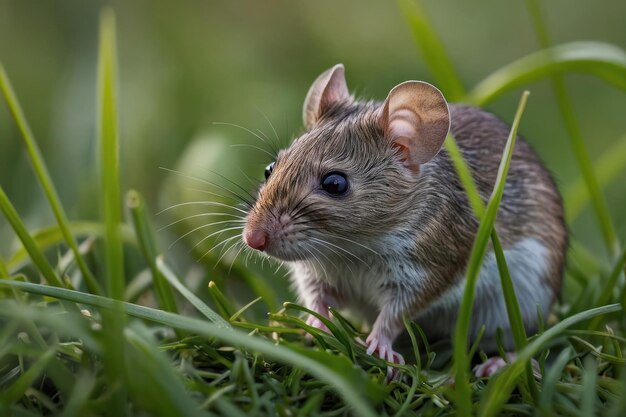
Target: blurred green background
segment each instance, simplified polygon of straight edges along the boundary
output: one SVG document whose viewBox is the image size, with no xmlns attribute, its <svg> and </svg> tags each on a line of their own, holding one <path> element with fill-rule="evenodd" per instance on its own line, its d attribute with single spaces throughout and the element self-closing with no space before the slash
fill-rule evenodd
<svg viewBox="0 0 626 417">
<path fill-rule="evenodd" d="M 252 149 L 227 146 L 244 143 L 262 145 L 249 132 L 214 122 L 233 123 L 274 135 L 264 116 L 270 119 L 284 145 L 301 130 L 301 105 L 310 83 L 322 71 L 338 62 L 345 63 L 349 87 L 359 96 L 383 99 L 391 87 L 407 79 L 434 80 L 419 56 L 408 27 L 395 2 L 366 0 L 336 1 L 273 0 L 269 1 L 166 1 L 0 0 L 0 57 L 12 81 L 71 219 L 97 219 L 95 92 L 98 15 L 102 5 L 111 4 L 118 17 L 121 143 L 123 191 L 133 187 L 145 196 L 154 213 L 170 205 L 200 197 L 188 194 L 200 185 L 158 168 L 165 167 L 216 180 L 215 170 L 251 189 L 241 171 L 259 180 L 270 157 Z M 427 1 L 423 3 L 466 86 L 470 87 L 500 67 L 539 48 L 523 1 Z M 599 40 L 626 48 L 626 1 L 554 0 L 542 3 L 555 44 L 576 40 Z M 573 75 L 566 79 L 589 151 L 594 160 L 626 132 L 626 94 L 593 77 Z M 549 82 L 529 85 L 532 94 L 520 131 L 541 155 L 563 189 L 579 177 Z M 0 182 L 31 229 L 53 224 L 53 218 L 31 170 L 17 130 L 4 104 L 0 104 Z M 571 227 L 574 236 L 600 257 L 604 254 L 594 215 L 588 207 Z M 619 237 L 626 236 L 624 172 L 605 190 Z M 510 123 L 519 97 L 517 90 L 490 104 L 489 109 Z M 164 247 L 203 220 L 158 233 Z M 6 255 L 14 239 L 6 220 L 0 219 L 0 254 Z M 173 211 L 156 219 L 161 226 L 181 217 L 181 212 Z M 192 244 L 204 235 L 190 235 Z"/>
</svg>

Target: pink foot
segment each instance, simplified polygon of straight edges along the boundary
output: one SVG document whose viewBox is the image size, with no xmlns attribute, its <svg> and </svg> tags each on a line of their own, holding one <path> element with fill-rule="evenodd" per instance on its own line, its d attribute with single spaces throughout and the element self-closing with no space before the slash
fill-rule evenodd
<svg viewBox="0 0 626 417">
<path fill-rule="evenodd" d="M 516 358 L 516 353 L 506 353 L 506 361 L 502 358 L 498 356 L 491 357 L 487 359 L 484 363 L 477 365 L 472 369 L 476 377 L 483 378 L 490 377 L 504 367 L 509 363 L 513 362 Z M 540 368 L 538 362 L 534 359 L 532 359 L 531 364 L 535 377 L 539 378 L 541 377 Z"/>
<path fill-rule="evenodd" d="M 391 341 L 387 338 L 377 336 L 371 333 L 366 340 L 367 354 L 372 355 L 376 353 L 379 358 L 391 363 L 403 365 L 405 362 L 402 356 L 393 350 Z M 390 381 L 399 375 L 396 368 L 388 367 L 386 380 Z"/>
<path fill-rule="evenodd" d="M 306 324 L 313 327 L 317 329 L 319 329 L 325 332 L 330 333 L 329 329 L 327 327 L 321 320 L 314 316 L 313 315 L 309 315 L 309 316 L 306 320 Z"/>
<path fill-rule="evenodd" d="M 494 356 L 489 358 L 481 364 L 477 365 L 473 368 L 474 375 L 478 378 L 485 378 L 490 377 L 494 374 L 499 370 L 505 367 L 507 363 L 504 359 L 498 356 Z"/>
</svg>

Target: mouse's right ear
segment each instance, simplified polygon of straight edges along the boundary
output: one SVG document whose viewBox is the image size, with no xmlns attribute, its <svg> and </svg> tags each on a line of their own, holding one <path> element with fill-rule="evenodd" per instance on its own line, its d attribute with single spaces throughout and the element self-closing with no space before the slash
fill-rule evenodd
<svg viewBox="0 0 626 417">
<path fill-rule="evenodd" d="M 304 124 L 307 129 L 311 129 L 327 110 L 335 104 L 339 102 L 346 101 L 351 99 L 346 83 L 343 64 L 337 64 L 320 75 L 314 82 L 310 88 L 305 99 L 303 110 L 303 118 Z"/>
<path fill-rule="evenodd" d="M 381 109 L 379 117 L 379 124 L 391 146 L 398 148 L 401 154 L 403 164 L 413 172 L 419 172 L 419 166 L 433 158 L 439 151 L 444 142 L 450 127 L 450 118 L 448 105 L 442 93 L 435 87 L 430 84 L 419 81 L 408 81 L 398 85 L 391 90 Z"/>
</svg>

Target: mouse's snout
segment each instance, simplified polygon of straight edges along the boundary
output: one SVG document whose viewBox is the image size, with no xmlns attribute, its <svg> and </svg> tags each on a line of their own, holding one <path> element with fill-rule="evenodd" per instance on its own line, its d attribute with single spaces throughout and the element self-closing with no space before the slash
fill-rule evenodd
<svg viewBox="0 0 626 417">
<path fill-rule="evenodd" d="M 256 229 L 258 230 L 246 230 L 244 234 L 244 240 L 247 245 L 253 249 L 261 251 L 264 251 L 266 247 L 268 242 L 268 236 L 264 231 Z"/>
</svg>

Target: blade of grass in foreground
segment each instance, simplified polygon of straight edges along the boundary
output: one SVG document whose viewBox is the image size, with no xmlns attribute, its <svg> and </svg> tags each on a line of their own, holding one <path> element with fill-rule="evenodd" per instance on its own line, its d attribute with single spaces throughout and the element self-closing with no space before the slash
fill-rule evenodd
<svg viewBox="0 0 626 417">
<path fill-rule="evenodd" d="M 173 292 L 171 287 L 157 268 L 156 259 L 158 254 L 156 244 L 156 239 L 152 225 L 148 217 L 144 200 L 135 190 L 130 190 L 127 194 L 127 207 L 129 208 L 133 221 L 135 232 L 138 238 L 140 248 L 145 259 L 149 266 L 152 276 L 155 293 L 160 307 L 167 311 L 177 313 L 177 308 Z"/>
<path fill-rule="evenodd" d="M 466 275 L 466 283 L 462 300 L 459 310 L 454 339 L 454 348 L 455 384 L 457 391 L 457 410 L 461 415 L 468 416 L 472 415 L 471 390 L 468 377 L 469 361 L 467 349 L 475 289 L 482 263 L 496 218 L 497 212 L 503 192 L 509 165 L 511 160 L 517 135 L 517 131 L 529 94 L 526 90 L 522 95 L 503 154 L 493 192 L 479 226 L 469 259 Z"/>
<path fill-rule="evenodd" d="M 544 45 L 545 49 L 527 55 L 495 71 L 478 83 L 463 100 L 475 105 L 483 106 L 500 97 L 504 94 L 518 87 L 543 79 L 565 73 L 578 72 L 589 73 L 614 85 L 622 90 L 626 90 L 626 52 L 617 46 L 600 42 L 585 41 L 568 43 L 551 47 Z"/>
<path fill-rule="evenodd" d="M 0 403 L 6 406 L 8 406 L 16 402 L 24 395 L 27 390 L 43 372 L 48 364 L 55 357 L 55 351 L 51 349 L 45 352 L 12 384 L 9 387 L 3 388 L 3 392 L 0 395 Z"/>
<path fill-rule="evenodd" d="M 452 101 L 457 101 L 465 96 L 465 89 L 448 56 L 445 51 L 443 44 L 431 26 L 421 5 L 419 0 L 399 0 L 398 4 L 402 12 L 407 20 L 412 31 L 415 43 L 420 46 L 426 62 L 431 73 L 434 77 L 447 98 Z"/>
<path fill-rule="evenodd" d="M 523 371 L 526 362 L 530 361 L 548 341 L 556 337 L 569 327 L 582 321 L 587 320 L 600 315 L 616 312 L 622 310 L 619 304 L 613 304 L 592 309 L 576 314 L 565 319 L 547 330 L 529 343 L 527 347 L 517 354 L 517 359 L 506 368 L 491 378 L 480 401 L 480 410 L 479 415 L 482 417 L 494 417 L 500 414 L 504 405 L 509 398 L 517 380 Z"/>
<path fill-rule="evenodd" d="M 231 329 L 231 325 L 199 298 L 184 286 L 170 268 L 166 265 L 161 256 L 156 257 L 156 265 L 157 269 L 170 284 L 206 317 L 218 326 L 224 328 Z"/>
<path fill-rule="evenodd" d="M 101 14 L 100 25 L 98 67 L 98 131 L 102 212 L 105 228 L 104 251 L 105 265 L 108 294 L 115 300 L 123 300 L 125 284 L 123 256 L 123 242 L 121 236 L 122 212 L 119 172 L 119 144 L 117 118 L 117 103 L 116 99 L 117 85 L 116 75 L 117 68 L 115 24 L 115 17 L 112 10 L 104 9 Z M 106 333 L 102 341 L 105 354 L 105 373 L 111 397 L 110 405 L 105 412 L 112 417 L 124 415 L 127 404 L 127 383 L 125 379 L 125 357 L 123 338 L 124 321 L 125 317 L 120 303 L 117 309 L 103 313 L 103 326 Z"/>
<path fill-rule="evenodd" d="M 199 335 L 218 339 L 225 343 L 231 344 L 251 351 L 258 352 L 273 360 L 302 369 L 323 381 L 336 390 L 353 410 L 355 415 L 367 417 L 377 416 L 362 393 L 364 384 L 368 378 L 345 357 L 329 355 L 325 352 L 310 351 L 303 349 L 295 350 L 295 346 L 288 348 L 263 339 L 259 337 L 250 336 L 240 331 L 225 329 L 204 320 L 186 317 L 171 313 L 142 306 L 118 301 L 105 297 L 59 288 L 36 284 L 7 280 L 0 280 L 0 287 L 13 288 L 19 289 L 27 292 L 110 310 L 117 309 L 120 305 L 128 315 L 172 327 L 193 332 Z M 328 363 L 318 360 L 323 356 Z"/>
<path fill-rule="evenodd" d="M 599 184 L 602 189 L 606 187 L 622 171 L 626 168 L 626 135 L 623 135 L 608 149 L 593 163 Z M 590 196 L 583 177 L 580 177 L 566 187 L 563 193 L 564 204 L 566 209 L 566 220 L 569 225 L 578 217 L 590 200 Z"/>
<path fill-rule="evenodd" d="M 120 230 L 120 226 L 122 222 L 121 213 L 122 206 L 120 193 L 119 162 L 119 143 L 117 117 L 117 102 L 116 97 L 117 83 L 116 74 L 117 68 L 115 30 L 115 17 L 111 10 L 105 9 L 102 14 L 101 22 L 98 69 L 98 129 L 102 194 L 102 209 L 105 226 L 105 257 L 106 261 L 108 290 L 111 297 L 119 300 L 123 299 L 124 289 L 123 247 Z"/>
<path fill-rule="evenodd" d="M 172 366 L 166 354 L 158 349 L 157 343 L 147 329 L 138 323 L 134 323 L 125 330 L 125 338 L 128 342 L 128 354 L 126 370 L 131 390 L 138 404 L 156 415 L 166 417 L 176 416 L 195 417 L 209 417 L 209 413 L 199 410 L 197 402 L 186 388 L 179 375 Z M 151 381 L 148 389 L 145 383 L 146 379 Z M 136 378 L 140 374 L 143 378 Z"/>
<path fill-rule="evenodd" d="M 41 273 L 51 285 L 63 287 L 63 283 L 38 247 L 26 228 L 24 224 L 2 188 L 0 186 L 0 209 L 4 214 L 10 224 L 21 241 L 24 247 Z"/>
<path fill-rule="evenodd" d="M 616 255 L 619 249 L 619 244 L 616 237 L 610 213 L 593 168 L 574 110 L 572 101 L 567 91 L 563 78 L 558 75 L 552 75 L 552 85 L 563 120 L 570 139 L 570 145 L 574 153 L 582 175 L 591 197 L 591 201 L 608 251 L 612 255 Z M 545 25 L 538 0 L 526 0 L 526 4 L 531 15 L 540 44 L 544 48 L 548 48 L 551 44 L 546 24 Z M 625 79 L 626 71 L 623 71 L 621 78 Z"/>
<path fill-rule="evenodd" d="M 51 207 L 60 229 L 67 244 L 74 255 L 74 258 L 82 274 L 86 285 L 90 292 L 97 294 L 102 294 L 102 289 L 89 269 L 83 257 L 80 252 L 75 238 L 70 229 L 68 220 L 46 166 L 33 134 L 26 120 L 25 116 L 2 64 L 0 62 L 0 88 L 3 93 L 8 106 L 19 129 L 25 144 L 32 166 Z"/>
</svg>

